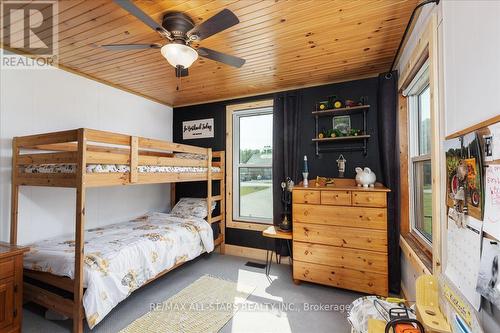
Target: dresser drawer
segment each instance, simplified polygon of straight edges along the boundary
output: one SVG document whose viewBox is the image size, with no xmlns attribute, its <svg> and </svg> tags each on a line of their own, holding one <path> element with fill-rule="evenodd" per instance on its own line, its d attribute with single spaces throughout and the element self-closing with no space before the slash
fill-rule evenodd
<svg viewBox="0 0 500 333">
<path fill-rule="evenodd" d="M 349 191 L 321 191 L 321 204 L 328 205 L 343 205 L 350 206 L 351 204 L 351 192 Z"/>
<path fill-rule="evenodd" d="M 373 229 L 386 230 L 387 226 L 387 214 L 386 209 L 378 208 L 354 207 L 343 207 L 319 205 L 293 204 L 293 223 L 305 223 L 331 225 Z"/>
<path fill-rule="evenodd" d="M 310 263 L 294 260 L 293 265 L 293 275 L 294 279 L 318 283 L 326 285 L 354 290 L 370 294 L 374 294 L 384 296 L 388 296 L 388 279 L 387 275 L 338 267 L 329 266 Z"/>
<path fill-rule="evenodd" d="M 378 273 L 387 274 L 387 255 L 388 254 L 363 250 L 343 248 L 325 245 L 306 243 L 295 241 L 293 243 L 293 249 L 294 259 L 300 261 L 337 267 L 353 269 Z"/>
<path fill-rule="evenodd" d="M 293 227 L 293 238 L 295 241 L 299 241 L 311 243 L 316 243 L 341 247 L 357 249 L 363 249 L 385 253 L 387 253 L 387 232 L 382 230 L 375 230 L 356 228 L 345 227 L 313 224 L 295 223 Z"/>
<path fill-rule="evenodd" d="M 299 203 L 320 204 L 320 191 L 308 190 L 296 190 L 294 191 L 293 192 L 293 203 Z"/>
<path fill-rule="evenodd" d="M 4 259 L 0 260 L 0 279 L 7 278 L 13 276 L 14 276 L 15 268 L 15 262 L 14 257 Z"/>
<path fill-rule="evenodd" d="M 377 207 L 387 207 L 387 196 L 385 192 L 369 192 L 354 191 L 352 194 L 352 206 Z"/>
</svg>

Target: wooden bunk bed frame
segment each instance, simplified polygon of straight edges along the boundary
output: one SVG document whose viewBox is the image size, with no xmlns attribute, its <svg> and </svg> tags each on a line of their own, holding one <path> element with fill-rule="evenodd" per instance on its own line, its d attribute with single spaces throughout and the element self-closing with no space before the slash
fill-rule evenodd
<svg viewBox="0 0 500 333">
<path fill-rule="evenodd" d="M 220 223 L 220 233 L 214 244 L 224 253 L 225 209 L 225 191 L 224 187 L 225 165 L 225 151 L 214 152 L 210 149 L 152 139 L 84 128 L 72 130 L 19 137 L 14 138 L 12 144 L 12 189 L 10 242 L 17 245 L 18 207 L 19 186 L 36 186 L 67 187 L 76 189 L 75 267 L 74 279 L 59 276 L 48 273 L 25 269 L 23 274 L 28 278 L 73 294 L 72 298 L 64 297 L 53 291 L 43 287 L 38 283 L 24 282 L 24 301 L 31 301 L 63 314 L 73 319 L 73 332 L 78 333 L 83 332 L 84 311 L 83 306 L 84 233 L 85 219 L 85 196 L 87 188 L 126 185 L 168 183 L 202 181 L 207 181 L 207 191 L 208 223 Z M 21 171 L 23 167 L 32 164 L 76 164 L 76 173 L 26 173 Z M 206 173 L 143 173 L 137 171 L 140 165 L 196 167 L 202 167 L 207 169 Z M 122 164 L 130 167 L 130 172 L 96 173 L 86 173 L 86 164 Z M 207 156 L 205 160 L 174 157 L 176 153 L 187 153 Z M 212 202 L 220 202 L 220 214 L 212 217 L 211 208 Z M 220 185 L 219 195 L 213 196 L 212 180 L 218 180 Z M 145 284 L 150 282 L 181 265 L 182 263 L 160 273 Z M 172 203 L 175 203 L 175 187 L 172 183 Z M 220 167 L 220 172 L 212 172 L 212 167 Z"/>
</svg>

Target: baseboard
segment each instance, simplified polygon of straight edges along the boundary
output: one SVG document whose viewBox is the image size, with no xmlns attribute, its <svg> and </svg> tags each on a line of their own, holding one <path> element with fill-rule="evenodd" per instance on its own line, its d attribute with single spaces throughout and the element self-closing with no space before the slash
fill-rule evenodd
<svg viewBox="0 0 500 333">
<path fill-rule="evenodd" d="M 241 246 L 233 245 L 229 244 L 225 244 L 225 254 L 253 259 L 261 261 L 266 261 L 266 250 Z M 288 257 L 283 257 L 281 261 L 282 264 L 289 264 Z"/>
</svg>

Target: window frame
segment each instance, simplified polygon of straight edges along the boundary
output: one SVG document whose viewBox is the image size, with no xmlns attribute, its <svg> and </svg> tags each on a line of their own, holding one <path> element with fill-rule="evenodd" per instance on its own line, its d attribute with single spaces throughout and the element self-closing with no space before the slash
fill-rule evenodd
<svg viewBox="0 0 500 333">
<path fill-rule="evenodd" d="M 272 171 L 272 159 L 270 164 L 241 164 L 239 150 L 240 145 L 239 127 L 241 118 L 264 115 L 273 115 L 273 107 L 263 107 L 261 108 L 245 109 L 234 111 L 232 114 L 232 151 L 234 152 L 231 163 L 232 173 L 233 197 L 231 202 L 232 206 L 233 218 L 236 221 L 257 223 L 265 225 L 273 225 L 273 218 L 258 218 L 243 216 L 240 215 L 240 197 L 239 192 L 240 188 L 239 184 L 240 168 L 271 168 Z M 271 183 L 271 189 L 272 187 L 272 181 Z"/>
<path fill-rule="evenodd" d="M 261 232 L 269 228 L 268 224 L 236 221 L 233 219 L 232 210 L 233 190 L 232 182 L 233 178 L 232 174 L 233 170 L 232 166 L 233 154 L 232 149 L 233 145 L 232 141 L 233 137 L 232 120 L 232 114 L 237 111 L 241 110 L 268 107 L 274 108 L 274 99 L 264 99 L 262 100 L 256 100 L 226 105 L 225 129 L 226 135 L 225 145 L 226 153 L 226 181 L 225 185 L 226 201 L 232 204 L 226 204 L 226 228 L 232 229 L 247 230 Z"/>
<path fill-rule="evenodd" d="M 429 72 L 429 60 L 427 59 L 422 65 L 406 89 L 404 90 L 403 95 L 407 97 L 408 119 L 408 154 L 408 171 L 410 191 L 409 196 L 410 200 L 409 205 L 409 232 L 425 249 L 432 252 L 432 233 L 430 241 L 416 226 L 417 223 L 416 218 L 417 207 L 423 204 L 416 195 L 416 169 L 415 164 L 427 161 L 431 163 L 431 173 L 432 171 L 432 146 L 430 151 L 425 154 L 420 154 L 420 142 L 421 126 L 420 117 L 421 113 L 420 96 L 427 89 L 431 92 Z M 431 114 L 430 116 L 432 120 L 432 107 L 429 105 Z M 436 186 L 431 183 L 433 192 Z M 430 139 L 432 142 L 432 132 Z M 431 223 L 435 223 L 434 218 Z"/>
</svg>

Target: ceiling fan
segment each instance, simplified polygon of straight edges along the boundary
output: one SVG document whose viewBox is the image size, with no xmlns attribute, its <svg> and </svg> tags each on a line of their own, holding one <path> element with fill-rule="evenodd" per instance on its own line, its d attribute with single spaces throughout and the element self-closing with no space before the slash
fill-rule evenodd
<svg viewBox="0 0 500 333">
<path fill-rule="evenodd" d="M 166 59 L 175 69 L 176 77 L 183 77 L 188 75 L 188 69 L 199 56 L 239 68 L 245 63 L 245 59 L 226 54 L 203 47 L 193 48 L 190 44 L 195 41 L 199 41 L 207 38 L 233 26 L 239 23 L 238 19 L 232 11 L 225 9 L 198 25 L 187 15 L 181 12 L 168 12 L 163 15 L 162 25 L 159 24 L 135 5 L 129 0 L 114 0 L 114 2 L 147 25 L 169 41 L 166 45 L 155 44 L 116 44 L 100 45 L 105 49 L 118 51 L 127 50 L 150 49 L 160 49 L 162 54 Z"/>
</svg>

